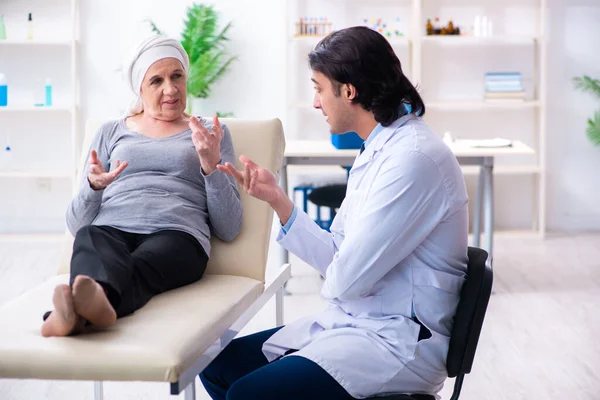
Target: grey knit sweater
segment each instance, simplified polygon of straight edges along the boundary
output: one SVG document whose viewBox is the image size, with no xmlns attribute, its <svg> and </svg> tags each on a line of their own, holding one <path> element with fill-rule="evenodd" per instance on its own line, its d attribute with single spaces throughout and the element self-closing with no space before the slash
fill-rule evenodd
<svg viewBox="0 0 600 400">
<path fill-rule="evenodd" d="M 210 233 L 225 241 L 233 240 L 240 231 L 242 220 L 242 211 L 239 193 L 234 179 L 218 170 L 206 176 L 202 173 L 199 159 L 191 138 L 191 130 L 187 130 L 165 138 L 150 138 L 127 128 L 124 119 L 104 123 L 91 144 L 91 148 L 97 151 L 99 160 L 107 171 L 112 170 L 117 160 L 129 162 L 127 168 L 104 190 L 94 191 L 87 180 L 88 170 L 88 161 L 83 172 L 79 191 L 68 207 L 66 218 L 69 230 L 74 234 L 85 225 L 108 225 L 128 232 L 145 234 L 167 229 L 183 231 L 193 235 L 210 256 Z M 230 131 L 223 125 L 224 134 L 221 144 L 222 163 L 228 162 L 235 163 L 235 156 Z M 201 120 L 210 130 L 211 121 Z"/>
</svg>

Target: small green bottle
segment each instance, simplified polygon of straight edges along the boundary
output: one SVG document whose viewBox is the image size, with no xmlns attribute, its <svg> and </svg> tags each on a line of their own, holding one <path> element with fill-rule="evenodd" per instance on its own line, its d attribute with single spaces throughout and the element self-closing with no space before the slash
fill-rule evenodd
<svg viewBox="0 0 600 400">
<path fill-rule="evenodd" d="M 6 31 L 5 27 L 4 16 L 2 15 L 0 15 L 0 40 L 6 40 Z"/>
</svg>

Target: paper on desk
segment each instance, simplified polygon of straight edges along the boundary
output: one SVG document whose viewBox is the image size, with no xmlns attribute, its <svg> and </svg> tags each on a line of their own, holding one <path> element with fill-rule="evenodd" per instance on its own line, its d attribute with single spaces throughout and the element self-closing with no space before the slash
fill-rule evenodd
<svg viewBox="0 0 600 400">
<path fill-rule="evenodd" d="M 496 138 L 492 139 L 470 140 L 460 140 L 458 141 L 460 144 L 475 148 L 491 148 L 510 147 L 513 145 L 512 140 L 505 139 L 501 138 Z"/>
</svg>

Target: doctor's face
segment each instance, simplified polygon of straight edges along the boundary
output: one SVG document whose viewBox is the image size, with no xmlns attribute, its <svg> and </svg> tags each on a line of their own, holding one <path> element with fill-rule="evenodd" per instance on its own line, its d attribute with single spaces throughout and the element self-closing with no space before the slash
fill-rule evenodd
<svg viewBox="0 0 600 400">
<path fill-rule="evenodd" d="M 319 72 L 313 71 L 311 79 L 314 85 L 315 93 L 313 103 L 313 107 L 322 111 L 330 128 L 330 132 L 334 134 L 341 134 L 354 131 L 354 121 L 352 108 L 352 104 L 348 97 L 344 91 L 344 85 L 336 86 L 323 74 Z"/>
</svg>

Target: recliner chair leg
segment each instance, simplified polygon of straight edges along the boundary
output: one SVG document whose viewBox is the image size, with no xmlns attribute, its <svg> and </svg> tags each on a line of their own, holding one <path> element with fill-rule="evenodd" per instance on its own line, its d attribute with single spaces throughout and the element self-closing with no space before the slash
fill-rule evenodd
<svg viewBox="0 0 600 400">
<path fill-rule="evenodd" d="M 103 394 L 103 382 L 99 381 L 95 381 L 94 384 L 94 399 L 97 400 L 102 400 L 104 399 Z"/>
</svg>

